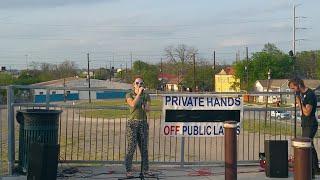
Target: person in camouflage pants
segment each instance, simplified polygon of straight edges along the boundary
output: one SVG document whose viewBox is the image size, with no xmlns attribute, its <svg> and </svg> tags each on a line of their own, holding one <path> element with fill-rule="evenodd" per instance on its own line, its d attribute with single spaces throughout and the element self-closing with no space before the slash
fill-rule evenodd
<svg viewBox="0 0 320 180">
<path fill-rule="evenodd" d="M 142 165 L 142 171 L 146 174 L 152 174 L 149 172 L 148 151 L 148 133 L 149 129 L 147 121 L 147 113 L 150 109 L 150 102 L 151 102 L 149 94 L 144 92 L 143 82 L 143 78 L 136 78 L 133 84 L 133 90 L 126 94 L 126 101 L 130 108 L 130 113 L 129 118 L 126 129 L 126 134 L 128 145 L 125 159 L 126 173 L 127 177 L 131 177 L 133 175 L 132 170 L 132 162 L 133 156 L 135 152 L 137 143 L 141 153 Z"/>
</svg>

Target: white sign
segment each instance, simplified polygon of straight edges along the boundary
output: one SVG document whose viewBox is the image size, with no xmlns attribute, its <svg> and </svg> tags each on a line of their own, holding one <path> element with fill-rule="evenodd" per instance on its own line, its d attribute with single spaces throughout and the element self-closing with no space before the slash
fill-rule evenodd
<svg viewBox="0 0 320 180">
<path fill-rule="evenodd" d="M 199 94 L 189 94 L 179 95 L 174 94 L 170 95 L 165 95 L 163 98 L 163 124 L 162 128 L 164 136 L 195 136 L 199 137 L 218 136 L 224 136 L 224 126 L 223 128 L 224 121 L 232 120 L 238 122 L 237 127 L 237 134 L 241 133 L 240 132 L 240 125 L 242 120 L 243 108 L 243 99 L 237 95 L 221 95 Z"/>
</svg>

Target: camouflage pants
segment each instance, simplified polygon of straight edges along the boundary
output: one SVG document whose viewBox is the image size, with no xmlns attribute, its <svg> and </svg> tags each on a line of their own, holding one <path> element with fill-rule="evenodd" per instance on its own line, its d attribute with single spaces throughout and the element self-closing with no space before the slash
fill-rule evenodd
<svg viewBox="0 0 320 180">
<path fill-rule="evenodd" d="M 126 129 L 126 136 L 128 144 L 127 145 L 127 150 L 125 160 L 126 171 L 128 172 L 132 171 L 132 162 L 133 156 L 135 152 L 137 144 L 140 150 L 141 157 L 142 161 L 142 167 L 143 171 L 148 171 L 149 169 L 148 154 L 148 134 L 149 128 L 148 124 L 146 120 L 129 120 Z"/>
</svg>

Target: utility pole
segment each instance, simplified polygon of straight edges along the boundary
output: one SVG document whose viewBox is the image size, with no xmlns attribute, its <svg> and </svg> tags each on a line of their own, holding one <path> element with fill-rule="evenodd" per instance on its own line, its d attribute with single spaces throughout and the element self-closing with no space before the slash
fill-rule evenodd
<svg viewBox="0 0 320 180">
<path fill-rule="evenodd" d="M 215 67 L 216 65 L 216 54 L 214 50 L 213 55 L 213 61 L 214 59 L 213 65 L 213 69 L 217 68 Z"/>
<path fill-rule="evenodd" d="M 249 64 L 248 49 L 248 47 L 246 47 L 246 48 L 246 68 L 245 66 L 246 70 L 246 81 L 247 89 L 248 91 L 249 83 L 248 68 Z"/>
<path fill-rule="evenodd" d="M 193 92 L 195 92 L 196 88 L 196 67 L 195 56 L 195 52 L 192 57 L 193 57 Z"/>
<path fill-rule="evenodd" d="M 110 81 L 111 82 L 112 75 L 113 71 L 112 73 L 112 68 L 111 61 L 108 63 L 110 63 L 110 67 L 109 71 L 110 77 L 109 75 Z"/>
<path fill-rule="evenodd" d="M 302 4 L 297 4 L 296 6 L 296 3 L 293 7 L 293 39 L 292 46 L 294 47 L 292 47 L 294 57 L 296 54 L 296 41 L 306 40 L 304 39 L 296 39 L 296 30 L 299 29 L 308 29 L 306 28 L 302 28 L 304 27 L 297 28 L 296 25 L 296 19 L 301 18 L 307 18 L 303 16 L 296 16 L 296 8 Z"/>
<path fill-rule="evenodd" d="M 265 110 L 265 120 L 264 124 L 266 128 L 267 119 L 268 105 L 268 101 L 269 93 L 268 95 L 270 84 L 271 74 L 271 70 L 269 69 L 267 74 L 268 74 L 267 89 L 266 99 Z M 264 129 L 264 140 L 265 138 L 265 127 Z"/>
<path fill-rule="evenodd" d="M 89 94 L 89 103 L 91 103 L 91 89 L 90 91 L 91 86 L 90 77 L 90 62 L 89 53 L 87 53 L 87 64 L 88 62 L 87 67 L 88 80 Z"/>
</svg>

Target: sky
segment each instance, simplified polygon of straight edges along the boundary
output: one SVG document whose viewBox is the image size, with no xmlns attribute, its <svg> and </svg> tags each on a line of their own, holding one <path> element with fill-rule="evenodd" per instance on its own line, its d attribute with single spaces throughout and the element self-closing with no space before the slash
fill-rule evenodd
<svg viewBox="0 0 320 180">
<path fill-rule="evenodd" d="M 239 52 L 241 58 L 245 58 L 245 47 L 248 46 L 249 54 L 261 50 L 266 42 L 273 43 L 285 53 L 292 49 L 293 4 L 299 5 L 296 9 L 297 22 L 296 39 L 304 39 L 297 41 L 296 50 L 299 51 L 320 49 L 320 23 L 320 13 L 316 12 L 320 4 L 319 0 L 228 0 L 222 1 L 212 0 L 67 0 L 0 0 L 0 65 L 12 69 L 25 69 L 30 66 L 31 62 L 44 62 L 56 64 L 66 60 L 75 61 L 79 68 L 85 68 L 87 63 L 87 53 L 90 53 L 90 65 L 95 68 L 114 66 L 118 68 L 130 67 L 131 52 L 134 60 L 140 59 L 150 63 L 158 63 L 164 56 L 164 48 L 171 45 L 185 44 L 199 49 L 199 56 L 210 60 L 213 56 L 215 50 L 217 62 L 221 64 L 229 64 L 235 61 L 236 53 Z"/>
</svg>

